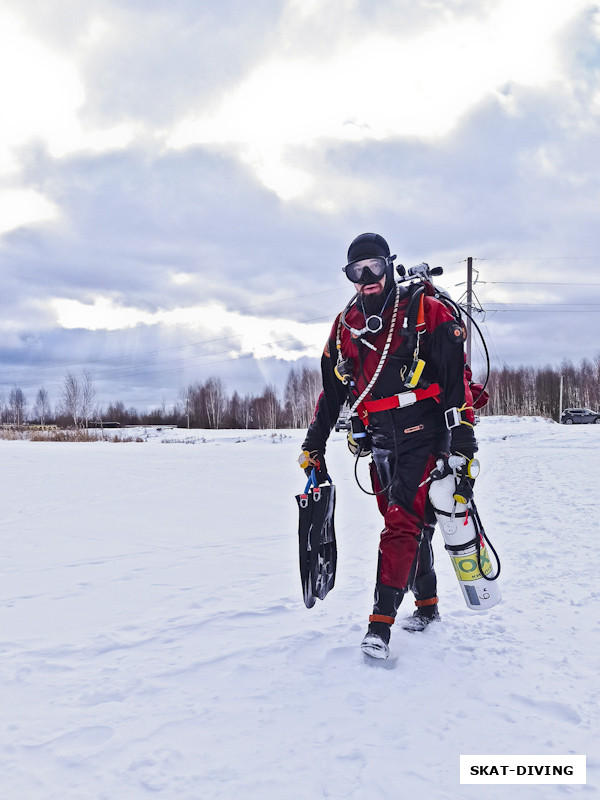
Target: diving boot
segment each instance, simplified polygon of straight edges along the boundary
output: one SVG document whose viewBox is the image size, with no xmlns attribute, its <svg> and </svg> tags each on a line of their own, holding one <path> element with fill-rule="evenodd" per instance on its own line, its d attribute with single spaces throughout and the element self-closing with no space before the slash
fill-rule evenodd
<svg viewBox="0 0 600 800">
<path fill-rule="evenodd" d="M 412 632 L 419 632 L 425 630 L 432 622 L 441 620 L 438 609 L 437 598 L 432 598 L 431 600 L 425 601 L 416 601 L 417 608 L 413 615 L 402 620 L 400 624 L 403 629 Z"/>
<path fill-rule="evenodd" d="M 390 622 L 378 620 L 369 622 L 368 630 L 361 644 L 361 649 L 364 654 L 377 659 L 387 659 L 390 653 L 389 644 L 391 632 L 391 625 L 394 621 L 393 617 L 389 617 Z"/>
<path fill-rule="evenodd" d="M 369 618 L 368 630 L 361 644 L 361 649 L 365 654 L 377 659 L 387 659 L 390 653 L 389 644 L 392 626 L 395 620 L 397 610 L 400 605 L 404 595 L 404 590 L 396 588 L 377 582 L 375 588 L 373 612 Z"/>
</svg>

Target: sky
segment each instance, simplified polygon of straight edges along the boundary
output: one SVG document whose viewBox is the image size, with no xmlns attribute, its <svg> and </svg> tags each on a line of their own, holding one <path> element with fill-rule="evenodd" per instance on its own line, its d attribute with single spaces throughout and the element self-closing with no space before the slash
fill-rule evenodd
<svg viewBox="0 0 600 800">
<path fill-rule="evenodd" d="M 574 363 L 600 354 L 600 4 L 578 0 L 203 0 L 0 0 L 0 395 L 19 385 L 31 404 L 40 387 L 56 402 L 66 373 L 90 372 L 100 405 L 119 400 L 140 409 L 173 404 L 183 386 L 219 376 L 229 392 L 260 393 L 268 382 L 282 389 L 291 366 L 316 366 L 332 321 L 354 292 L 341 271 L 350 241 L 365 230 L 381 233 L 406 267 L 423 261 L 445 269 L 438 283 L 458 301 L 465 292 L 466 258 L 474 258 L 477 320 L 486 338 L 493 367 Z M 475 374 L 485 368 L 480 345 L 473 343 Z"/>
</svg>

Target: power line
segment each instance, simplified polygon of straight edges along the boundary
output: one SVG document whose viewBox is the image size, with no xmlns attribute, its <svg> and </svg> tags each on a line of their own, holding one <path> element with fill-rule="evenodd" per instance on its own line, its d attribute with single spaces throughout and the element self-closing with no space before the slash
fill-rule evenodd
<svg viewBox="0 0 600 800">
<path fill-rule="evenodd" d="M 141 363 L 97 371 L 93 375 L 94 380 L 102 381 L 141 377 L 159 374 L 168 374 L 183 371 L 187 365 L 231 352 L 227 350 L 191 355 L 161 363 Z M 551 308 L 532 308 L 535 304 L 507 304 L 500 308 L 486 308 L 485 312 L 496 314 L 517 313 L 554 313 L 557 306 L 562 308 L 561 313 L 600 313 L 600 308 L 581 308 L 585 305 L 592 306 L 599 304 L 541 304 L 554 306 Z M 289 351 L 308 350 L 315 345 L 298 343 L 296 336 L 274 341 L 271 340 L 254 345 L 254 348 L 282 346 L 288 343 L 297 343 L 285 348 Z M 233 335 L 191 344 L 153 350 L 145 352 L 152 355 L 164 352 L 239 338 L 242 334 Z M 230 354 L 227 358 L 203 363 L 204 367 L 241 360 L 252 356 L 252 353 L 238 355 Z M 51 365 L 47 364 L 37 365 L 28 365 L 29 369 L 58 369 L 68 366 L 89 365 L 90 361 L 67 364 Z M 39 379 L 18 382 L 24 387 L 39 385 Z M 97 363 L 135 357 L 133 356 L 121 356 L 90 362 Z M 11 373 L 4 373 L 2 384 L 10 384 Z M 305 321 L 310 322 L 331 319 L 329 315 Z M 517 308 L 512 305 L 527 305 L 529 308 Z M 577 305 L 577 308 L 565 308 L 565 305 Z M 55 378 L 50 382 L 57 383 L 62 379 Z M 16 379 L 17 375 L 13 372 L 12 377 Z"/>
<path fill-rule="evenodd" d="M 600 283 L 596 282 L 574 282 L 570 281 L 566 282 L 552 281 L 497 281 L 481 280 L 476 283 L 482 285 L 492 284 L 497 285 L 529 285 L 544 286 L 549 285 L 572 286 L 600 286 Z"/>
<path fill-rule="evenodd" d="M 508 257 L 495 257 L 473 258 L 477 261 L 522 261 L 545 260 L 600 260 L 600 256 L 568 256 L 530 256 Z M 462 263 L 467 260 L 464 259 Z"/>
<path fill-rule="evenodd" d="M 145 357 L 158 355 L 164 353 L 204 346 L 209 344 L 220 343 L 234 339 L 239 339 L 243 337 L 244 333 L 237 333 L 210 339 L 128 354 L 101 358 L 89 358 L 84 361 L 32 364 L 28 365 L 39 370 L 45 370 L 66 369 L 85 366 L 92 364 L 102 364 L 134 358 L 142 362 Z M 331 314 L 329 314 L 298 321 L 290 320 L 290 324 L 299 324 L 303 325 L 331 320 Z M 288 341 L 293 341 L 298 337 L 291 337 L 280 341 L 270 341 L 260 343 L 254 347 L 263 347 L 276 345 Z M 185 361 L 209 357 L 214 353 L 206 353 L 186 356 L 179 360 Z M 16 373 L 4 372 L 0 384 L 11 383 L 11 377 Z M 313 295 L 303 295 L 297 297 L 307 297 Z M 328 293 L 337 290 L 327 290 Z M 235 309 L 232 314 L 241 309 Z M 306 348 L 314 346 L 308 344 Z M 116 365 L 114 369 L 120 369 Z M 297 298 L 287 298 L 292 300 Z"/>
<path fill-rule="evenodd" d="M 38 373 L 43 370 L 72 368 L 99 364 L 114 365 L 112 369 L 97 370 L 94 379 L 103 380 L 132 378 L 161 373 L 182 372 L 186 365 L 231 352 L 227 350 L 184 356 L 161 363 L 148 363 L 148 357 L 239 339 L 244 334 L 233 334 L 210 339 L 128 354 L 68 363 L 25 364 L 23 368 L 35 369 Z M 518 313 L 555 313 L 555 309 L 561 309 L 561 313 L 600 313 L 596 303 L 509 303 L 495 302 L 491 307 L 478 310 L 495 314 Z M 276 303 L 281 304 L 319 295 L 340 293 L 344 287 L 336 287 L 308 294 L 285 297 L 233 309 L 227 313 L 235 313 L 265 307 Z M 600 286 L 600 283 L 545 281 L 477 281 L 477 285 L 530 285 Z M 297 336 L 280 340 L 264 342 L 253 346 L 253 350 L 260 347 L 272 347 L 297 342 Z M 230 354 L 228 358 L 217 361 L 205 362 L 203 366 L 227 362 L 232 362 L 251 356 Z M 299 325 L 331 319 L 331 314 L 299 321 Z M 4 372 L 2 384 L 9 384 L 18 377 L 16 372 Z M 315 345 L 296 344 L 288 346 L 287 351 L 308 350 Z M 552 256 L 551 259 L 592 259 L 596 256 Z M 526 258 L 514 259 L 506 258 L 476 259 L 476 261 L 531 260 Z M 39 380 L 27 381 L 24 385 L 37 385 Z M 129 361 L 120 366 L 115 362 Z M 546 257 L 533 257 L 539 260 Z"/>
</svg>

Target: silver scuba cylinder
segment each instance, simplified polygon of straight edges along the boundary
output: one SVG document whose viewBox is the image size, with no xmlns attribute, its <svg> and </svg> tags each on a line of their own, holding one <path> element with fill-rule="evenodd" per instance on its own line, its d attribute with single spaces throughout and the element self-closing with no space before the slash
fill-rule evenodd
<svg viewBox="0 0 600 800">
<path fill-rule="evenodd" d="M 465 502 L 457 502 L 455 496 L 460 479 L 457 473 L 457 467 L 466 465 L 466 459 L 451 455 L 449 459 L 439 459 L 432 473 L 429 495 L 442 535 L 466 603 L 470 609 L 479 611 L 488 609 L 500 602 L 501 594 L 499 583 L 492 574 L 494 569 L 490 560 L 489 552 L 475 506 L 471 498 Z"/>
</svg>

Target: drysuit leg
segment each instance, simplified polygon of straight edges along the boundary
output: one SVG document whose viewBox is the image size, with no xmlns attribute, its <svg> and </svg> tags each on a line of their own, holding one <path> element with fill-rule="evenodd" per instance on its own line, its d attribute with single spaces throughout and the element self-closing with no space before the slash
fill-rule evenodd
<svg viewBox="0 0 600 800">
<path fill-rule="evenodd" d="M 412 583 L 421 534 L 425 521 L 425 507 L 427 495 L 427 484 L 421 485 L 433 467 L 434 460 L 429 448 L 416 448 L 399 456 L 396 464 L 392 452 L 380 450 L 374 454 L 375 468 L 372 467 L 371 474 L 374 490 L 379 493 L 377 498 L 380 511 L 383 515 L 385 525 L 381 534 L 378 583 L 405 591 Z"/>
<path fill-rule="evenodd" d="M 377 495 L 378 507 L 384 518 L 385 525 L 381 535 L 373 611 L 369 619 L 368 631 L 362 644 L 363 650 L 370 656 L 385 658 L 389 653 L 389 643 L 392 626 L 407 588 L 414 583 L 419 543 L 424 522 L 425 504 L 427 494 L 426 485 L 421 486 L 424 474 L 431 470 L 433 460 L 428 449 L 419 448 L 412 451 L 412 457 L 402 459 L 402 469 L 394 461 L 390 452 L 379 449 L 371 466 L 371 477 L 373 488 Z"/>
</svg>

